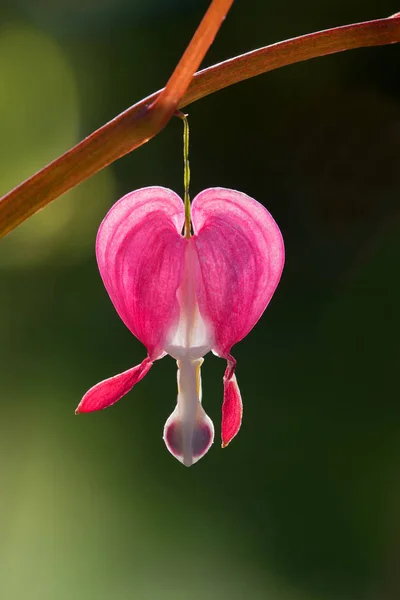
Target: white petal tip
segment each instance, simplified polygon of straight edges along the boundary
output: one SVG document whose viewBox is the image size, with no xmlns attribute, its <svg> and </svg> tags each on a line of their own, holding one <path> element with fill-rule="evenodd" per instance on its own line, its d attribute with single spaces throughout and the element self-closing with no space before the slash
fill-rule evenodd
<svg viewBox="0 0 400 600">
<path fill-rule="evenodd" d="M 185 466 L 190 467 L 201 459 L 207 452 L 210 448 L 214 440 L 214 427 L 211 420 L 204 411 L 201 411 L 201 418 L 197 418 L 193 423 L 184 423 L 175 410 L 165 423 L 163 439 L 170 453 Z"/>
</svg>

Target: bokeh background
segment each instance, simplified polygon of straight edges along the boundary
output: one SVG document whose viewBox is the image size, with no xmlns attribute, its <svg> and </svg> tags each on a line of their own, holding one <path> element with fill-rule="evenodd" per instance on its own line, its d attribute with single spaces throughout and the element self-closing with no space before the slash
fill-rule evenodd
<svg viewBox="0 0 400 600">
<path fill-rule="evenodd" d="M 182 123 L 175 118 L 158 137 L 52 204 L 0 242 L 0 599 L 5 600 L 261 600 L 394 600 L 400 597 L 400 410 L 399 398 L 400 264 L 400 49 L 395 45 L 349 52 L 287 67 L 232 87 L 190 106 L 192 195 L 209 186 L 227 186 L 246 192 L 266 205 L 278 222 L 286 240 L 287 260 L 282 282 L 259 325 L 234 351 L 244 404 L 243 429 L 227 450 L 220 450 L 218 440 L 205 458 L 188 470 L 170 456 L 162 441 L 162 427 L 176 400 L 176 369 L 171 358 L 161 360 L 129 396 L 105 412 L 74 417 L 74 410 L 83 393 L 94 383 L 142 361 L 146 351 L 120 322 L 99 279 L 94 252 L 95 231 L 107 210 L 123 193 L 147 185 L 163 185 L 182 193 Z M 0 0 L 0 191 L 1 195 L 134 102 L 164 85 L 209 3 L 204 0 Z M 315 30 L 394 14 L 400 6 L 387 0 L 276 2 L 249 0 L 236 2 L 205 61 L 205 66 L 256 47 Z M 219 429 L 224 363 L 210 355 L 203 368 L 203 403 Z"/>
</svg>

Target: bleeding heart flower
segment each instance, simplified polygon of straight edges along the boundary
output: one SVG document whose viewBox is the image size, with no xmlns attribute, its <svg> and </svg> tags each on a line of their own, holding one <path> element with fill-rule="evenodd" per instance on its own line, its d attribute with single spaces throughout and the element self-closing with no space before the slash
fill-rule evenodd
<svg viewBox="0 0 400 600">
<path fill-rule="evenodd" d="M 267 210 L 258 202 L 241 192 L 222 188 L 213 188 L 202 191 L 192 202 L 191 213 L 194 235 L 185 237 L 181 234 L 184 222 L 184 205 L 178 195 L 164 187 L 148 187 L 127 194 L 112 207 L 101 224 L 97 237 L 96 252 L 100 273 L 109 295 L 120 317 L 128 328 L 147 347 L 148 355 L 141 364 L 96 385 L 85 394 L 76 411 L 80 413 L 103 409 L 115 403 L 146 375 L 154 361 L 168 354 L 176 359 L 178 368 L 178 404 L 164 426 L 164 440 L 169 451 L 186 466 L 192 465 L 208 451 L 214 439 L 214 426 L 201 405 L 201 382 L 200 369 L 205 355 L 210 351 L 228 361 L 224 377 L 224 398 L 222 408 L 222 446 L 226 447 L 240 429 L 242 415 L 242 401 L 235 374 L 236 361 L 230 354 L 231 348 L 248 334 L 264 312 L 278 284 L 284 264 L 284 244 L 279 228 Z"/>
</svg>

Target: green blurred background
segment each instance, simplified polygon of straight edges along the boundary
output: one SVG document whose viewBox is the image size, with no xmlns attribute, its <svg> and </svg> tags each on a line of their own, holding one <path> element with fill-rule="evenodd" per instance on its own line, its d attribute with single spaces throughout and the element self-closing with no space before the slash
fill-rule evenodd
<svg viewBox="0 0 400 600">
<path fill-rule="evenodd" d="M 244 405 L 244 422 L 240 434 L 226 450 L 219 449 L 219 437 L 207 456 L 188 470 L 170 456 L 162 441 L 162 428 L 176 401 L 176 368 L 171 358 L 161 361 L 130 395 L 108 411 L 75 417 L 74 410 L 83 393 L 94 383 L 142 361 L 146 351 L 120 322 L 101 283 L 94 256 L 95 233 L 105 212 L 122 195 L 141 186 L 163 185 L 182 193 L 182 124 L 174 119 L 160 135 L 42 211 L 0 242 L 0 600 L 243 600 L 394 600 L 400 598 L 400 412 L 398 393 L 400 350 L 400 236 L 400 109 L 399 46 L 352 51 L 288 67 L 223 90 L 190 106 L 192 195 L 211 185 L 240 189 L 264 203 L 279 223 L 286 241 L 287 260 L 282 282 L 258 327 L 234 350 Z M 134 102 L 164 85 L 209 3 L 204 0 L 0 0 L 0 194 L 8 190 Z M 399 10 L 399 4 L 385 0 L 274 2 L 237 0 L 204 63 L 210 64 L 263 45 L 322 28 L 387 16 Z M 210 355 L 203 368 L 203 401 L 219 432 L 224 363 Z"/>
</svg>

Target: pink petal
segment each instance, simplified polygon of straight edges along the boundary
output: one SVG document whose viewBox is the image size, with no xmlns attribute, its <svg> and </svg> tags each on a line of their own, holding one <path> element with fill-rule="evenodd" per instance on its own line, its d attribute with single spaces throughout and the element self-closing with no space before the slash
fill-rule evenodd
<svg viewBox="0 0 400 600">
<path fill-rule="evenodd" d="M 75 412 L 77 414 L 85 412 L 90 412 L 107 408 L 119 400 L 132 389 L 134 385 L 140 381 L 147 373 L 153 364 L 151 360 L 147 357 L 141 364 L 101 382 L 92 387 L 83 397 Z"/>
<path fill-rule="evenodd" d="M 270 213 L 259 203 L 245 194 L 237 191 L 221 188 L 210 188 L 197 195 L 192 204 L 192 220 L 195 234 L 191 240 L 197 250 L 199 262 L 199 271 L 196 275 L 197 297 L 201 315 L 214 329 L 214 350 L 221 356 L 227 357 L 232 346 L 246 336 L 259 319 L 267 306 L 279 282 L 284 264 L 284 247 L 281 233 Z"/>
<path fill-rule="evenodd" d="M 221 428 L 222 446 L 223 448 L 227 446 L 236 435 L 240 429 L 242 418 L 243 409 L 240 391 L 237 382 L 234 372 L 229 379 L 226 375 L 224 378 L 224 398 L 222 408 L 222 424 Z M 230 367 L 228 365 L 227 370 L 228 371 Z"/>
<path fill-rule="evenodd" d="M 147 347 L 151 360 L 160 357 L 165 339 L 170 329 L 179 319 L 179 307 L 176 295 L 177 290 L 182 280 L 186 245 L 187 241 L 181 235 L 184 219 L 184 209 L 182 200 L 173 191 L 160 187 L 150 187 L 137 190 L 126 195 L 112 207 L 101 224 L 97 237 L 96 251 L 99 268 L 104 284 L 119 315 L 127 327 Z"/>
</svg>

